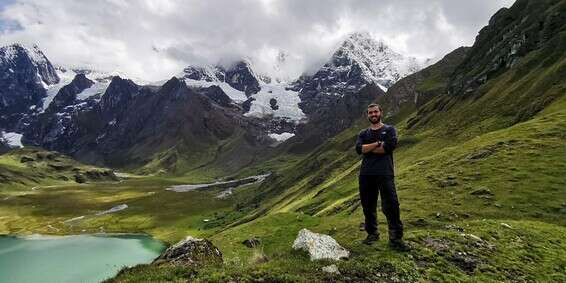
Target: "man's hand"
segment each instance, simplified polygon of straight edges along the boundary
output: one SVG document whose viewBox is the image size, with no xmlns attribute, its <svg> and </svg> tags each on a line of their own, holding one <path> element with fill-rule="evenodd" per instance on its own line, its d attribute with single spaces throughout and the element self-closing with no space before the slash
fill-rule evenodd
<svg viewBox="0 0 566 283">
<path fill-rule="evenodd" d="M 379 142 L 373 142 L 375 143 L 366 144 L 362 145 L 362 153 L 367 153 L 372 152 L 377 153 L 379 153 L 374 151 L 380 148 L 382 153 L 383 151 L 382 145 L 381 147 L 379 143 Z"/>
<path fill-rule="evenodd" d="M 385 151 L 383 147 L 383 142 L 377 142 L 377 145 L 376 146 L 371 152 L 378 154 L 385 154 Z"/>
</svg>

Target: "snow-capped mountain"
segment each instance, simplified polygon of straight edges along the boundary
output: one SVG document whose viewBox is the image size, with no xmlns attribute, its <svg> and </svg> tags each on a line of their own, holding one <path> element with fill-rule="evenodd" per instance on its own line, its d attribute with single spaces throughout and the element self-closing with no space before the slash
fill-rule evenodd
<svg viewBox="0 0 566 283">
<path fill-rule="evenodd" d="M 342 96 L 357 92 L 367 84 L 375 84 L 384 91 L 400 79 L 423 68 L 421 63 L 419 63 L 416 58 L 404 56 L 394 51 L 386 44 L 382 41 L 378 41 L 373 38 L 367 33 L 353 33 L 346 38 L 333 54 L 328 62 L 321 67 L 317 72 L 310 76 L 304 76 L 296 82 L 294 88 L 297 89 L 302 93 L 322 93 Z"/>
<path fill-rule="evenodd" d="M 258 73 L 251 60 L 244 59 L 227 66 L 217 65 L 189 66 L 176 76 L 166 81 L 155 83 L 138 83 L 117 74 L 75 68 L 53 67 L 37 47 L 20 51 L 18 46 L 3 53 L 2 68 L 17 67 L 19 76 L 3 75 L 0 81 L 9 92 L 0 92 L 3 105 L 20 105 L 19 110 L 10 115 L 6 108 L 0 113 L 2 121 L 0 131 L 4 131 L 13 143 L 17 141 L 67 153 L 85 161 L 119 166 L 131 162 L 143 164 L 163 152 L 178 152 L 180 147 L 199 152 L 208 150 L 229 137 L 238 139 L 237 146 L 221 157 L 231 164 L 240 164 L 243 148 L 252 160 L 264 147 L 275 146 L 292 139 L 303 150 L 343 130 L 359 117 L 359 110 L 377 97 L 384 94 L 384 89 L 407 73 L 418 69 L 413 59 L 408 59 L 394 52 L 383 43 L 375 41 L 365 34 L 354 34 L 346 39 L 329 60 L 313 76 L 305 76 L 293 81 Z M 281 53 L 275 69 L 284 66 L 287 55 Z M 21 101 L 12 104 L 11 97 L 18 97 Z M 167 158 L 164 162 L 174 164 L 174 159 Z M 27 64 L 13 65 L 24 60 Z"/>
<path fill-rule="evenodd" d="M 29 48 L 19 44 L 14 44 L 0 48 L 0 129 L 11 131 L 15 128 L 21 119 L 30 112 L 41 106 L 42 99 L 46 96 L 46 88 L 52 85 L 59 83 L 60 80 L 53 66 L 37 46 Z"/>
<path fill-rule="evenodd" d="M 357 105 L 385 93 L 386 89 L 403 77 L 417 71 L 422 68 L 415 58 L 404 56 L 394 51 L 383 42 L 375 40 L 367 33 L 354 33 L 347 37 L 334 52 L 327 62 L 313 75 L 305 75 L 294 81 L 257 73 L 251 60 L 247 59 L 235 63 L 227 68 L 220 66 L 188 66 L 179 77 L 192 87 L 208 87 L 215 85 L 221 88 L 234 102 L 242 107 L 245 116 L 269 120 L 279 127 L 267 127 L 268 134 L 277 140 L 296 134 L 296 126 L 311 121 L 337 120 L 340 126 L 334 130 L 341 130 L 353 119 L 344 111 L 333 111 L 343 106 L 347 109 L 347 105 L 339 106 L 345 101 L 340 97 L 353 96 L 347 99 L 351 105 Z M 284 65 L 288 54 L 281 51 L 273 68 L 276 71 Z M 355 96 L 368 86 L 378 88 L 370 93 L 366 90 L 366 97 Z M 281 127 L 282 123 L 288 126 Z"/>
<path fill-rule="evenodd" d="M 306 116 L 299 107 L 300 100 L 298 92 L 289 90 L 287 84 L 278 82 L 264 75 L 256 73 L 250 60 L 245 59 L 237 62 L 226 68 L 222 66 L 190 66 L 184 69 L 183 73 L 179 75 L 189 87 L 198 88 L 217 86 L 236 104 L 242 106 L 243 116 L 269 120 L 266 126 L 266 131 L 276 142 L 280 142 L 293 136 L 295 125 L 306 121 Z"/>
<path fill-rule="evenodd" d="M 59 82 L 59 78 L 55 72 L 55 69 L 47 58 L 42 52 L 36 44 L 30 48 L 20 44 L 14 44 L 0 48 L 0 64 L 4 70 L 5 70 L 10 74 L 24 73 L 28 75 L 31 74 L 25 72 L 30 72 L 35 75 L 34 80 L 35 83 L 42 83 L 46 85 L 50 85 Z"/>
<path fill-rule="evenodd" d="M 48 108 L 61 89 L 69 84 L 76 79 L 77 75 L 83 76 L 92 81 L 93 83 L 85 87 L 80 91 L 75 94 L 75 98 L 72 102 L 77 104 L 92 97 L 98 100 L 105 91 L 114 76 L 121 75 L 118 73 L 110 73 L 93 70 L 85 68 L 69 68 L 61 66 L 57 66 L 55 69 L 57 74 L 60 79 L 58 83 L 47 86 L 46 91 L 46 97 L 42 100 L 42 104 L 39 110 L 42 112 Z"/>
</svg>

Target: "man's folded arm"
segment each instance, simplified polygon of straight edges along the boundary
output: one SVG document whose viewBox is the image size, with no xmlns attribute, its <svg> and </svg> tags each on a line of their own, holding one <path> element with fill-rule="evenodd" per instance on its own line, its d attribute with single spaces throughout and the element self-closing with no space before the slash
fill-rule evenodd
<svg viewBox="0 0 566 283">
<path fill-rule="evenodd" d="M 376 148 L 377 148 L 377 142 L 368 144 L 363 144 L 363 140 L 362 136 L 363 132 L 361 132 L 358 136 L 356 143 L 356 152 L 359 154 L 365 154 L 371 152 Z"/>
<path fill-rule="evenodd" d="M 387 137 L 388 137 L 386 141 L 384 141 L 383 146 L 384 153 L 389 154 L 393 152 L 397 146 L 398 142 L 398 139 L 397 134 L 395 128 L 391 127 L 390 132 Z"/>
<path fill-rule="evenodd" d="M 358 154 L 358 155 L 362 154 L 363 141 L 362 138 L 362 132 L 360 132 L 357 138 L 357 139 L 355 147 L 356 151 Z"/>
</svg>

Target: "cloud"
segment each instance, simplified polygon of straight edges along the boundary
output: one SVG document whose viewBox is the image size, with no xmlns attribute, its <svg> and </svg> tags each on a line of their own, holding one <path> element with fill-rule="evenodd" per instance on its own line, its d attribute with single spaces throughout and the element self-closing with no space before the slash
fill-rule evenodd
<svg viewBox="0 0 566 283">
<path fill-rule="evenodd" d="M 513 0 L 487 0 L 467 1 L 441 0 L 429 1 L 407 0 L 367 0 L 363 1 L 321 0 L 242 0 L 208 1 L 192 0 L 103 0 L 99 1 L 73 0 L 12 0 L 0 6 L 0 45 L 16 42 L 39 45 L 52 62 L 68 66 L 89 67 L 107 71 L 120 71 L 134 77 L 150 80 L 164 79 L 177 73 L 187 64 L 212 64 L 229 62 L 242 57 L 250 58 L 261 72 L 272 73 L 280 53 L 284 51 L 288 62 L 280 71 L 293 78 L 325 61 L 346 34 L 357 31 L 368 31 L 376 38 L 384 40 L 401 53 L 423 58 L 438 58 L 461 45 L 471 45 L 478 31 L 499 8 L 511 5 Z"/>
</svg>

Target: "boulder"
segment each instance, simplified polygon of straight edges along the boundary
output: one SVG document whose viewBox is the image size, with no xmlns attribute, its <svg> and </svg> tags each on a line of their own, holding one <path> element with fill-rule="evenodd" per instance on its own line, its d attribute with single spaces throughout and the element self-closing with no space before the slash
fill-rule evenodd
<svg viewBox="0 0 566 283">
<path fill-rule="evenodd" d="M 294 242 L 293 249 L 298 250 L 304 250 L 308 252 L 311 260 L 328 259 L 334 260 L 338 260 L 349 257 L 349 251 L 344 248 L 337 243 L 333 238 L 328 235 L 315 233 L 308 230 L 304 228 L 305 229 L 300 230 L 297 237 Z"/>
<path fill-rule="evenodd" d="M 251 248 L 253 248 L 259 246 L 261 244 L 261 240 L 258 238 L 254 237 L 254 238 L 244 240 L 242 243 L 243 244 L 248 247 Z"/>
<path fill-rule="evenodd" d="M 223 259 L 222 254 L 219 249 L 212 244 L 209 240 L 203 239 L 199 239 L 190 236 L 170 247 L 157 258 L 153 263 L 156 264 L 168 263 L 183 266 L 200 266 L 212 264 L 223 264 Z"/>
<path fill-rule="evenodd" d="M 21 163 L 32 162 L 36 160 L 28 156 L 22 156 L 20 160 Z"/>
</svg>

